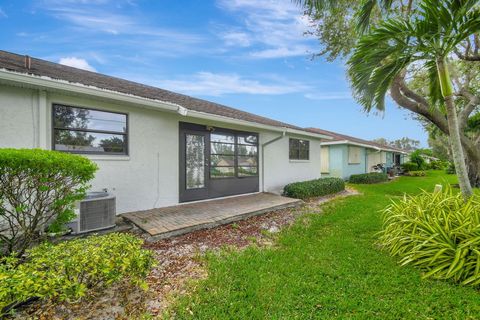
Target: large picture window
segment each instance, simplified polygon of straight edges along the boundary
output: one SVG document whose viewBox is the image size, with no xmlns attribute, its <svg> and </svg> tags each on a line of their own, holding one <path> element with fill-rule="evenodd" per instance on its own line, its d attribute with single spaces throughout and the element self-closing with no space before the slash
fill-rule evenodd
<svg viewBox="0 0 480 320">
<path fill-rule="evenodd" d="M 296 139 L 290 138 L 289 143 L 289 159 L 292 160 L 309 160 L 309 142 L 308 140 Z"/>
<path fill-rule="evenodd" d="M 210 178 L 246 177 L 258 175 L 258 136 L 254 134 L 250 134 L 235 132 L 215 132 L 210 135 Z"/>
<path fill-rule="evenodd" d="M 55 150 L 75 153 L 94 154 L 107 154 L 128 155 L 128 124 L 127 115 L 122 113 L 118 113 L 54 104 L 52 114 L 53 130 L 52 134 L 53 138 L 53 149 Z"/>
</svg>

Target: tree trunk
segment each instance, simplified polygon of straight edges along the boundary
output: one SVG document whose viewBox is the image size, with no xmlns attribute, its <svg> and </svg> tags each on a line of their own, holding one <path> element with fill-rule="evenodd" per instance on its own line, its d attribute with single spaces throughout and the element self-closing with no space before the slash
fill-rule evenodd
<svg viewBox="0 0 480 320">
<path fill-rule="evenodd" d="M 467 153 L 466 158 L 466 160 L 468 171 L 469 180 L 472 187 L 475 187 L 480 188 L 480 162 L 474 160 L 470 158 Z"/>
<path fill-rule="evenodd" d="M 450 135 L 450 141 L 452 152 L 453 161 L 456 169 L 456 173 L 458 177 L 460 188 L 464 198 L 468 199 L 473 193 L 469 178 L 468 172 L 466 167 L 465 158 L 461 142 L 459 129 L 457 115 L 453 100 L 453 96 L 452 95 L 445 97 L 445 101 L 447 113 L 447 119 L 449 127 Z"/>
<path fill-rule="evenodd" d="M 437 61 L 437 70 L 439 78 L 442 94 L 443 95 L 446 107 L 450 142 L 452 151 L 452 155 L 462 194 L 465 200 L 471 197 L 473 193 L 470 183 L 465 161 L 464 152 L 461 139 L 460 130 L 457 113 L 453 99 L 453 87 L 448 68 L 443 57 L 439 57 Z"/>
<path fill-rule="evenodd" d="M 437 112 L 429 105 L 428 105 L 426 100 L 412 92 L 405 93 L 406 88 L 402 86 L 403 76 L 398 76 L 393 82 L 390 88 L 390 94 L 394 101 L 400 106 L 418 115 L 422 116 L 436 126 L 442 132 L 447 136 L 450 137 L 450 132 L 449 127 L 444 115 Z M 461 142 L 466 156 L 469 170 L 468 170 L 470 181 L 472 186 L 480 187 L 480 148 L 467 136 L 462 131 Z"/>
</svg>

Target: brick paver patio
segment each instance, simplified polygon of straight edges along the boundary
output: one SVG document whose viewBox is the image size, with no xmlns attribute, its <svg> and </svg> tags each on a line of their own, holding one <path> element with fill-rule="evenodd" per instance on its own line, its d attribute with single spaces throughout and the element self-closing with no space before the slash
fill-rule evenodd
<svg viewBox="0 0 480 320">
<path fill-rule="evenodd" d="M 301 200 L 284 197 L 268 193 L 260 193 L 255 194 L 184 204 L 143 211 L 126 213 L 121 216 L 130 221 L 156 239 L 165 238 L 187 233 L 192 231 L 216 226 L 247 218 L 251 216 L 292 207 L 297 207 L 303 204 Z"/>
</svg>

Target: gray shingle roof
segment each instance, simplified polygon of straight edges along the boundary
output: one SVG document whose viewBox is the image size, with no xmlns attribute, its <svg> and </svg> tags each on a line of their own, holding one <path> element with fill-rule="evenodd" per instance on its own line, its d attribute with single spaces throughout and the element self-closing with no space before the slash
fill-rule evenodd
<svg viewBox="0 0 480 320">
<path fill-rule="evenodd" d="M 317 128 L 306 128 L 305 130 L 315 133 L 326 135 L 333 138 L 327 142 L 345 141 L 367 145 L 376 148 L 387 150 L 396 151 L 404 153 L 405 151 L 394 147 L 388 146 L 383 145 L 375 142 L 354 137 L 338 133 Z"/>
<path fill-rule="evenodd" d="M 219 104 L 162 89 L 126 80 L 75 68 L 31 57 L 31 67 L 26 69 L 25 56 L 12 53 L 0 50 L 0 68 L 10 71 L 38 76 L 80 84 L 136 96 L 151 99 L 177 104 L 188 109 L 196 111 L 260 124 L 306 131 L 303 128 L 264 117 Z"/>
</svg>

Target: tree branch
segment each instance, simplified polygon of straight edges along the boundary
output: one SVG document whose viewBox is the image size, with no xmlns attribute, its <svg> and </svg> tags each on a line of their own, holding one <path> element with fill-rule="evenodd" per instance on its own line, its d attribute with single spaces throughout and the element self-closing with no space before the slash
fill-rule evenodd
<svg viewBox="0 0 480 320">
<path fill-rule="evenodd" d="M 478 105 L 480 105 L 480 97 L 474 95 L 467 90 L 466 89 L 462 89 L 459 94 L 469 100 L 469 102 L 464 108 L 464 109 L 459 112 L 458 117 L 459 125 L 461 130 L 465 129 L 468 119 L 468 118 Z"/>
<path fill-rule="evenodd" d="M 449 134 L 448 125 L 445 116 L 438 111 L 431 108 L 430 107 L 427 100 L 416 93 L 407 87 L 402 76 L 400 76 L 395 78 L 391 86 L 390 91 L 392 97 L 395 102 L 399 105 L 417 114 L 421 115 L 428 120 L 438 127 L 441 131 L 448 135 Z"/>
</svg>

